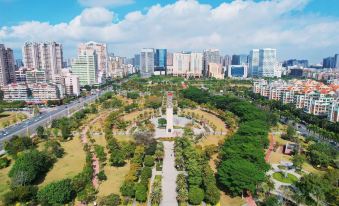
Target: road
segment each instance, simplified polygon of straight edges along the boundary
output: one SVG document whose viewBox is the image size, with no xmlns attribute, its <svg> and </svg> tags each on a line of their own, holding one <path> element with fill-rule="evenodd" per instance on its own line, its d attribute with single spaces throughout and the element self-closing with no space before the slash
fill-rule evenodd
<svg viewBox="0 0 339 206">
<path fill-rule="evenodd" d="M 89 96 L 83 97 L 69 104 L 55 107 L 55 109 L 51 111 L 43 113 L 40 115 L 11 126 L 4 129 L 0 132 L 0 151 L 2 148 L 3 142 L 11 139 L 14 135 L 20 136 L 33 134 L 38 126 L 48 126 L 54 119 L 58 119 L 62 117 L 67 116 L 83 108 L 85 104 L 88 104 L 95 101 L 96 99 L 107 91 L 112 89 L 110 87 L 109 89 L 101 91 L 96 94 Z"/>
</svg>

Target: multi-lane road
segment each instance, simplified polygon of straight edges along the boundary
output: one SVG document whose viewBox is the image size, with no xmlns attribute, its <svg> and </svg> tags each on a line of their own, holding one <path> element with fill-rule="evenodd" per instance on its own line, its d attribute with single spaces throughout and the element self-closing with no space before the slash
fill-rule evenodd
<svg viewBox="0 0 339 206">
<path fill-rule="evenodd" d="M 18 136 L 29 135 L 34 133 L 37 127 L 42 126 L 48 126 L 52 120 L 61 118 L 62 117 L 67 116 L 83 108 L 85 104 L 88 104 L 95 101 L 96 97 L 97 98 L 107 91 L 112 89 L 110 88 L 106 90 L 98 92 L 97 94 L 93 94 L 89 96 L 83 97 L 69 104 L 65 105 L 58 106 L 51 110 L 52 111 L 44 112 L 39 115 L 19 123 L 20 124 L 13 125 L 4 129 L 0 131 L 0 150 L 2 150 L 2 146 L 4 141 L 10 140 L 14 136 Z"/>
</svg>

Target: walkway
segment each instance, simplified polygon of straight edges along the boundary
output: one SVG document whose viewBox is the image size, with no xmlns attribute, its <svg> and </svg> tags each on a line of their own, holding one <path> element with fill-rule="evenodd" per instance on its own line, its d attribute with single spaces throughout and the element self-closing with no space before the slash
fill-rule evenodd
<svg viewBox="0 0 339 206">
<path fill-rule="evenodd" d="M 176 180 L 178 172 L 175 167 L 174 146 L 174 142 L 164 141 L 164 151 L 165 153 L 163 163 L 163 167 L 162 186 L 162 190 L 163 198 L 161 202 L 160 206 L 177 206 L 178 204 L 176 198 L 177 194 L 176 189 Z"/>
<path fill-rule="evenodd" d="M 269 134 L 270 138 L 269 139 L 270 143 L 269 147 L 266 153 L 265 160 L 268 164 L 269 163 L 271 154 L 274 148 L 275 143 L 274 136 L 272 133 Z"/>
</svg>

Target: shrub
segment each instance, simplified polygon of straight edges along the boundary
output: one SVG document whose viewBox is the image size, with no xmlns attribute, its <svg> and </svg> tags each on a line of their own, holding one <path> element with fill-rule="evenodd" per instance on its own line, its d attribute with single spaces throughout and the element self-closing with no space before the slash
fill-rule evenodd
<svg viewBox="0 0 339 206">
<path fill-rule="evenodd" d="M 5 168 L 9 166 L 11 161 L 6 157 L 2 157 L 1 159 L 0 157 L 0 169 L 1 169 Z"/>
<path fill-rule="evenodd" d="M 149 155 L 146 155 L 144 161 L 144 165 L 148 167 L 153 167 L 154 165 L 154 157 Z"/>
<path fill-rule="evenodd" d="M 36 186 L 20 186 L 12 188 L 12 190 L 3 195 L 3 201 L 4 205 L 11 205 L 17 202 L 27 202 L 33 199 L 35 199 L 38 189 Z"/>
<path fill-rule="evenodd" d="M 121 200 L 119 195 L 115 194 L 110 194 L 110 195 L 103 197 L 99 200 L 99 205 L 110 206 L 117 206 L 121 204 Z"/>
<path fill-rule="evenodd" d="M 97 174 L 99 180 L 102 181 L 107 180 L 107 176 L 106 176 L 104 171 L 103 170 L 101 171 Z"/>
<path fill-rule="evenodd" d="M 189 198 L 189 203 L 194 205 L 198 205 L 203 201 L 204 197 L 204 192 L 201 188 L 194 186 L 189 189 L 188 200 Z"/>
</svg>

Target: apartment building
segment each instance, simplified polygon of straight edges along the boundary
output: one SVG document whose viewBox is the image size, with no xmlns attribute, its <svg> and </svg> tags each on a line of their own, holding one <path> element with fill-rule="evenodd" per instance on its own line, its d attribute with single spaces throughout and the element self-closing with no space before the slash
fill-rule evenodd
<svg viewBox="0 0 339 206">
<path fill-rule="evenodd" d="M 328 120 L 332 122 L 339 122 L 339 99 L 337 99 L 337 100 L 333 102 L 329 110 Z"/>
<path fill-rule="evenodd" d="M 8 48 L 6 48 L 4 44 L 0 44 L 0 86 L 3 86 L 10 83 L 14 83 L 16 79 L 15 78 L 15 65 L 13 53 L 12 49 Z"/>
<path fill-rule="evenodd" d="M 18 82 L 20 83 L 14 83 L 8 84 L 2 87 L 2 90 L 4 94 L 4 98 L 2 98 L 6 101 L 19 101 L 17 100 L 27 101 L 29 97 L 29 89 L 26 83 Z"/>
</svg>

